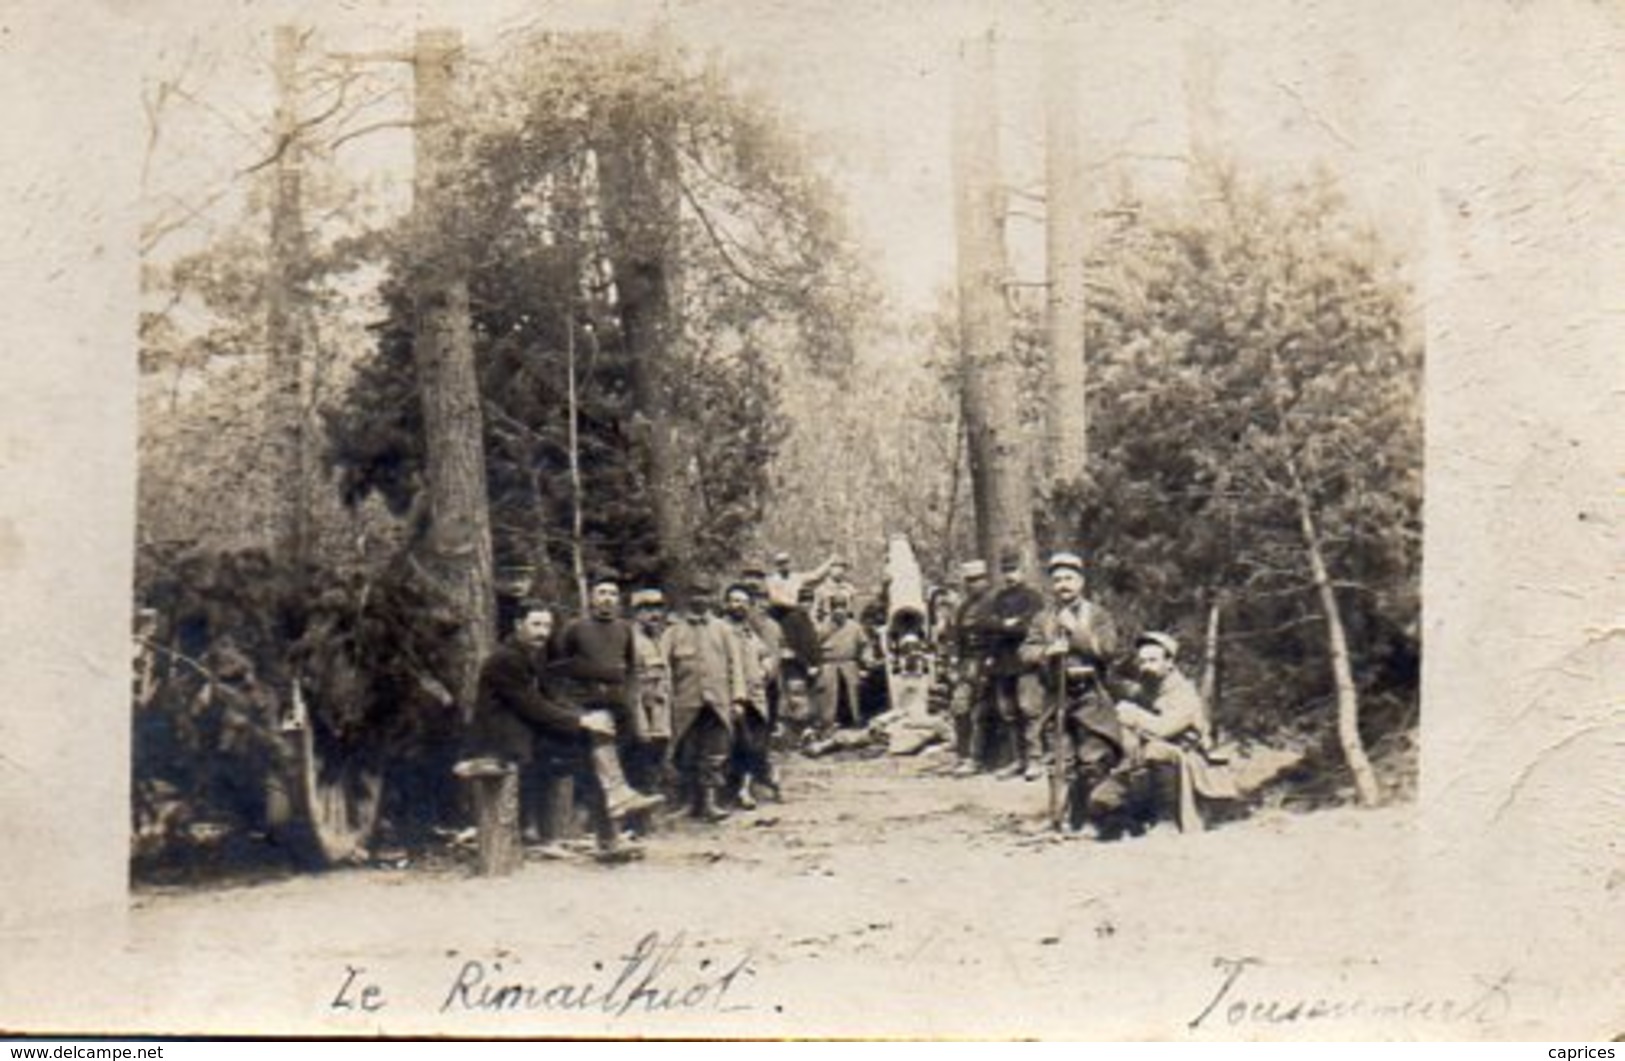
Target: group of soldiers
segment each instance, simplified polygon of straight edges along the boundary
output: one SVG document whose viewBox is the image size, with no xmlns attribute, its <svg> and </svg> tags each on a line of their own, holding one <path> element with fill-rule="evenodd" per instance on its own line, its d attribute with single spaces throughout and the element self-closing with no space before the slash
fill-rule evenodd
<svg viewBox="0 0 1625 1061">
<path fill-rule="evenodd" d="M 1177 665 L 1179 642 L 1166 632 L 1144 631 L 1133 640 L 1133 660 L 1125 667 L 1117 624 L 1105 609 L 1087 598 L 1083 559 L 1074 552 L 1057 552 L 1048 559 L 1049 599 L 1024 580 L 1019 554 L 1000 556 L 1000 585 L 992 586 L 986 562 L 974 559 L 962 565 L 963 596 L 955 606 L 943 608 L 937 637 L 945 657 L 960 776 L 996 770 L 1000 777 L 1039 780 L 1060 763 L 1066 827 L 1077 832 L 1089 827 L 1105 838 L 1142 828 L 1144 807 L 1133 807 L 1133 780 L 1147 768 L 1168 767 L 1177 774 L 1176 820 L 1182 830 L 1202 827 L 1196 796 L 1225 799 L 1236 795 L 1213 745 L 1209 719 L 1199 691 Z"/>
<path fill-rule="evenodd" d="M 636 587 L 625 596 L 621 577 L 608 571 L 591 577 L 585 614 L 562 623 L 557 610 L 540 601 L 521 601 L 509 636 L 482 665 L 466 764 L 493 759 L 514 765 L 520 773 L 521 814 L 527 841 L 540 857 L 574 858 L 578 850 L 567 842 L 579 802 L 587 812 L 600 858 L 638 857 L 637 839 L 653 829 L 653 810 L 666 803 L 707 824 L 723 821 L 734 808 L 752 809 L 759 799 L 782 800 L 773 757 L 774 734 L 798 730 L 810 737 L 859 720 L 858 681 L 873 649 L 854 613 L 855 591 L 838 556 L 810 571 L 793 571 L 790 555 L 779 552 L 772 570 L 748 568 L 726 585 L 698 576 L 677 589 L 673 603 L 659 587 Z"/>
<path fill-rule="evenodd" d="M 774 748 L 798 736 L 811 747 L 837 727 L 863 724 L 862 676 L 875 658 L 874 637 L 854 614 L 856 592 L 839 557 L 800 573 L 782 551 L 771 569 L 747 568 L 725 586 L 701 576 L 678 588 L 671 603 L 659 587 L 626 588 L 612 572 L 591 579 L 586 613 L 566 622 L 546 603 L 522 602 L 509 637 L 482 665 L 468 761 L 496 758 L 518 768 L 526 836 L 539 857 L 577 857 L 580 849 L 566 842 L 579 805 L 585 808 L 600 858 L 637 857 L 663 803 L 706 824 L 781 797 Z M 997 587 L 980 559 L 962 564 L 963 596 L 938 594 L 934 637 L 962 776 L 992 771 L 1005 778 L 1052 779 L 1064 792 L 1062 824 L 1076 832 L 1091 827 L 1101 836 L 1135 830 L 1132 779 L 1146 767 L 1167 766 L 1178 774 L 1177 816 L 1181 829 L 1200 828 L 1196 796 L 1230 796 L 1212 752 L 1212 736 L 1201 696 L 1177 666 L 1178 642 L 1166 633 L 1147 630 L 1134 639 L 1132 662 L 1121 658 L 1118 627 L 1106 610 L 1086 597 L 1084 563 L 1076 553 L 1058 552 L 1047 561 L 1049 597 L 1025 581 L 1019 555 L 1001 555 Z"/>
</svg>

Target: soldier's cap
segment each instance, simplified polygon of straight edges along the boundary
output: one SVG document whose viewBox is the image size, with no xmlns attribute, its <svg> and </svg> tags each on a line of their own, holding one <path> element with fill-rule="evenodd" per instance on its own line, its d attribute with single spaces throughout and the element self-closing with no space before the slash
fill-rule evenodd
<svg viewBox="0 0 1625 1061">
<path fill-rule="evenodd" d="M 634 608 L 663 607 L 666 602 L 663 592 L 657 588 L 641 588 L 632 592 L 629 599 L 630 606 Z"/>
<path fill-rule="evenodd" d="M 756 580 L 765 579 L 767 572 L 763 566 L 755 564 L 749 564 L 741 569 L 740 573 L 740 577 L 747 580 L 756 579 Z"/>
<path fill-rule="evenodd" d="M 687 581 L 687 589 L 691 597 L 698 596 L 706 597 L 714 596 L 717 591 L 717 585 L 714 579 L 705 575 L 695 575 Z"/>
<path fill-rule="evenodd" d="M 774 553 L 773 558 L 774 563 L 780 565 L 788 565 L 791 561 L 790 553 L 781 550 Z"/>
<path fill-rule="evenodd" d="M 1047 563 L 1046 568 L 1050 573 L 1062 569 L 1070 569 L 1082 574 L 1084 570 L 1084 564 L 1082 558 L 1076 553 L 1068 551 L 1062 551 L 1052 554 Z"/>
<path fill-rule="evenodd" d="M 980 559 L 973 559 L 962 563 L 961 568 L 961 574 L 964 579 L 985 578 L 988 573 L 987 563 Z"/>
<path fill-rule="evenodd" d="M 798 602 L 811 602 L 816 599 L 816 594 L 814 588 L 808 584 L 798 588 L 797 597 Z"/>
<path fill-rule="evenodd" d="M 729 583 L 723 590 L 724 596 L 737 592 L 741 593 L 748 597 L 753 597 L 755 593 L 753 586 L 742 578 Z"/>
<path fill-rule="evenodd" d="M 1155 631 L 1147 631 L 1139 635 L 1135 641 L 1136 648 L 1143 645 L 1157 645 L 1164 649 L 1170 658 L 1177 658 L 1179 645 L 1177 639 L 1166 633 Z"/>
<path fill-rule="evenodd" d="M 610 568 L 603 568 L 595 571 L 591 574 L 588 585 L 590 589 L 600 585 L 609 584 L 619 587 L 622 580 L 620 573 Z"/>
<path fill-rule="evenodd" d="M 1019 570 L 1021 566 L 1021 557 L 1019 551 L 1008 549 L 1001 552 L 999 562 L 1001 571 L 1006 572 Z"/>
</svg>

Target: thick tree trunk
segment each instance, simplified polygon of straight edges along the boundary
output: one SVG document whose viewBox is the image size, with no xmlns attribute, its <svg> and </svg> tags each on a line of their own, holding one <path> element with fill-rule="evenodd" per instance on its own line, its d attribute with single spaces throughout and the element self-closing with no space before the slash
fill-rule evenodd
<svg viewBox="0 0 1625 1061">
<path fill-rule="evenodd" d="M 1087 452 L 1084 265 L 1088 215 L 1076 101 L 1075 54 L 1064 34 L 1056 32 L 1045 50 L 1046 209 L 1048 405 L 1046 411 L 1047 489 L 1051 498 L 1074 496 L 1085 472 Z M 1080 512 L 1057 513 L 1063 534 L 1074 533 Z"/>
<path fill-rule="evenodd" d="M 296 26 L 278 26 L 275 31 L 274 67 L 277 93 L 275 186 L 271 208 L 270 268 L 268 277 L 266 442 L 271 461 L 269 509 L 271 552 L 279 566 L 298 577 L 306 558 L 308 514 L 303 455 L 303 411 L 301 378 L 304 358 L 304 334 L 300 304 L 300 274 L 306 254 L 302 214 L 302 158 L 297 100 L 300 39 Z"/>
<path fill-rule="evenodd" d="M 417 98 L 415 200 L 418 245 L 416 362 L 425 427 L 430 522 L 427 538 L 428 564 L 451 599 L 463 624 L 457 643 L 457 673 L 450 678 L 466 718 L 473 705 L 479 665 L 493 647 L 495 614 L 492 547 L 483 438 L 483 420 L 471 333 L 466 250 L 462 247 L 454 173 L 455 148 L 452 91 L 461 42 L 455 31 L 435 30 L 418 34 L 415 70 Z"/>
<path fill-rule="evenodd" d="M 1294 467 L 1291 471 L 1294 499 L 1298 512 L 1300 529 L 1310 567 L 1313 584 L 1319 600 L 1325 623 L 1337 705 L 1337 730 L 1342 751 L 1354 777 L 1357 796 L 1361 806 L 1376 807 L 1381 801 L 1380 787 L 1359 733 L 1359 705 L 1345 629 L 1326 564 L 1308 493 Z"/>
<path fill-rule="evenodd" d="M 681 329 L 677 314 L 680 274 L 679 219 L 680 199 L 673 129 L 660 129 L 654 136 L 629 115 L 615 115 L 612 140 L 598 152 L 606 221 L 617 256 L 613 264 L 622 332 L 631 367 L 632 395 L 643 459 L 666 579 L 681 583 L 692 564 L 692 535 L 686 501 L 687 492 L 667 377 Z"/>
<path fill-rule="evenodd" d="M 1010 354 L 1011 332 L 1005 294 L 1004 197 L 998 174 L 998 124 L 994 93 L 993 42 L 991 34 L 962 44 L 954 114 L 954 161 L 964 409 L 980 552 L 992 563 L 1003 549 L 1016 549 L 1029 573 L 1037 567 L 1029 457 L 1021 434 L 1017 401 L 1017 369 Z"/>
</svg>

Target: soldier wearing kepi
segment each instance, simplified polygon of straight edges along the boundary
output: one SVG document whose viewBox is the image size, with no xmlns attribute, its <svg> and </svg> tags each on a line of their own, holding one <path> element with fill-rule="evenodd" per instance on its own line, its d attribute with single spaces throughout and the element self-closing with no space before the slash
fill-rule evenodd
<svg viewBox="0 0 1625 1061">
<path fill-rule="evenodd" d="M 1124 731 L 1127 760 L 1134 766 L 1162 765 L 1177 770 L 1178 790 L 1177 822 L 1182 832 L 1200 831 L 1204 825 L 1196 799 L 1198 795 L 1211 799 L 1234 799 L 1240 797 L 1227 770 L 1210 760 L 1212 737 L 1205 704 L 1195 685 L 1177 666 L 1178 641 L 1164 632 L 1147 631 L 1135 640 L 1137 668 L 1141 678 L 1144 705 L 1120 701 L 1116 710 Z"/>
<path fill-rule="evenodd" d="M 742 570 L 740 581 L 749 592 L 750 598 L 747 616 L 748 624 L 768 649 L 768 661 L 766 675 L 766 697 L 770 736 L 777 733 L 780 723 L 780 714 L 783 698 L 783 670 L 787 653 L 784 630 L 780 622 L 768 613 L 766 605 L 766 572 L 762 568 L 751 566 Z"/>
<path fill-rule="evenodd" d="M 981 614 L 989 599 L 988 567 L 982 559 L 965 561 L 961 568 L 964 590 L 963 598 L 951 619 L 949 634 L 954 655 L 955 683 L 950 702 L 956 737 L 956 775 L 967 776 L 980 772 L 987 753 L 987 714 L 989 703 L 986 691 L 985 648 L 980 628 Z"/>
<path fill-rule="evenodd" d="M 688 585 L 686 606 L 681 616 L 668 627 L 665 644 L 672 683 L 673 734 L 676 748 L 676 761 L 692 816 L 715 823 L 729 816 L 720 804 L 732 747 L 734 721 L 747 696 L 737 640 L 724 622 L 711 614 L 716 592 L 713 582 L 698 576 Z"/>
<path fill-rule="evenodd" d="M 1124 757 L 1124 739 L 1107 684 L 1109 662 L 1119 650 L 1116 626 L 1108 612 L 1083 597 L 1085 582 L 1082 559 L 1073 552 L 1054 553 L 1048 564 L 1053 598 L 1034 621 L 1019 653 L 1022 662 L 1040 681 L 1049 699 L 1063 711 L 1061 757 L 1064 763 L 1069 828 L 1075 831 L 1116 811 L 1122 792 L 1111 776 Z"/>
<path fill-rule="evenodd" d="M 822 665 L 815 688 L 819 731 L 825 735 L 843 723 L 843 714 L 853 728 L 862 724 L 859 687 L 862 672 L 869 664 L 871 653 L 869 638 L 862 624 L 850 617 L 850 602 L 841 597 L 830 601 L 831 613 L 829 619 L 820 629 L 820 647 Z"/>
<path fill-rule="evenodd" d="M 754 782 L 776 798 L 779 793 L 770 758 L 770 722 L 768 700 L 768 680 L 776 651 L 757 634 L 751 622 L 752 592 L 748 584 L 741 582 L 729 586 L 724 597 L 724 616 L 736 638 L 747 699 L 735 719 L 730 787 L 736 804 L 745 809 L 755 809 L 756 801 L 752 788 Z"/>
<path fill-rule="evenodd" d="M 1002 731 L 1004 745 L 1010 749 L 1011 761 L 1001 777 L 1023 777 L 1030 782 L 1042 778 L 1042 705 L 1032 702 L 1036 697 L 1023 695 L 1021 649 L 1034 619 L 1044 606 L 1043 594 L 1023 580 L 1020 554 L 1008 549 L 1000 557 L 1002 584 L 992 594 L 982 613 L 981 628 L 985 639 L 988 695 L 992 702 L 992 711 Z"/>
<path fill-rule="evenodd" d="M 669 794 L 671 786 L 667 768 L 672 734 L 671 707 L 671 677 L 664 647 L 666 625 L 666 602 L 661 589 L 643 588 L 633 592 L 629 598 L 634 624 L 634 647 L 637 663 L 641 724 L 646 740 L 634 752 L 629 764 L 632 782 L 642 790 Z"/>
</svg>

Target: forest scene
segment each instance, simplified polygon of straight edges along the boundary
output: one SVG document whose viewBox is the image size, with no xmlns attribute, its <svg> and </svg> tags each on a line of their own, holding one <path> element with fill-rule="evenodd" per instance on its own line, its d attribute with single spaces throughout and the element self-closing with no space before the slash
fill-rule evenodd
<svg viewBox="0 0 1625 1061">
<path fill-rule="evenodd" d="M 615 588 L 614 620 L 630 630 L 654 592 L 666 627 L 741 593 L 739 623 L 804 611 L 823 662 L 765 651 L 759 738 L 737 708 L 726 792 L 673 795 L 671 776 L 689 769 L 680 725 L 648 760 L 648 728 L 616 719 L 620 770 L 665 810 L 629 814 L 627 841 L 598 832 L 598 849 L 639 861 L 611 886 L 636 889 L 636 874 L 684 890 L 702 863 L 732 865 L 738 888 L 793 886 L 814 849 L 837 861 L 885 837 L 889 860 L 951 846 L 971 880 L 1014 851 L 1054 867 L 1082 839 L 1107 890 L 1203 857 L 1261 863 L 1296 849 L 1334 859 L 1342 885 L 1316 903 L 1383 891 L 1376 874 L 1416 795 L 1422 640 L 1423 332 L 1408 214 L 1327 156 L 1301 113 L 1269 126 L 1291 157 L 1248 143 L 1237 64 L 1219 43 L 1170 45 L 1171 124 L 1148 132 L 1097 104 L 1122 87 L 1076 59 L 1074 38 L 1006 35 L 980 24 L 934 51 L 932 75 L 897 95 L 936 107 L 883 165 L 851 161 L 907 118 L 874 117 L 846 142 L 798 95 L 820 72 L 776 73 L 671 25 L 562 30 L 538 20 L 494 34 L 437 27 L 356 44 L 316 24 L 267 26 L 234 61 L 177 38 L 146 81 L 131 865 L 139 889 L 282 879 L 293 903 L 365 904 L 370 874 L 440 893 L 495 864 L 479 771 L 492 661 L 544 611 L 554 639 L 597 616 L 599 587 Z M 1089 697 L 1156 708 L 1156 650 L 1199 699 L 1200 727 L 1164 740 L 1176 778 L 1122 783 L 1152 810 L 1123 829 L 1090 821 Z M 595 811 L 581 789 L 553 824 L 519 780 L 512 819 L 520 877 L 586 900 L 596 867 L 554 864 L 591 853 Z M 1057 586 L 1073 575 L 1116 638 L 1071 671 L 1065 634 L 1036 632 L 1071 599 Z M 1001 635 L 970 606 L 975 578 L 1027 586 L 1032 608 Z M 908 182 L 913 151 L 933 176 L 929 199 Z M 1019 656 L 1024 670 L 1003 701 L 995 671 Z M 1112 736 L 1105 745 L 1126 769 L 1141 738 Z M 654 626 L 661 676 L 684 657 Z M 589 731 L 591 704 L 572 691 L 560 699 Z M 778 933 L 746 916 L 727 932 Z"/>
</svg>

